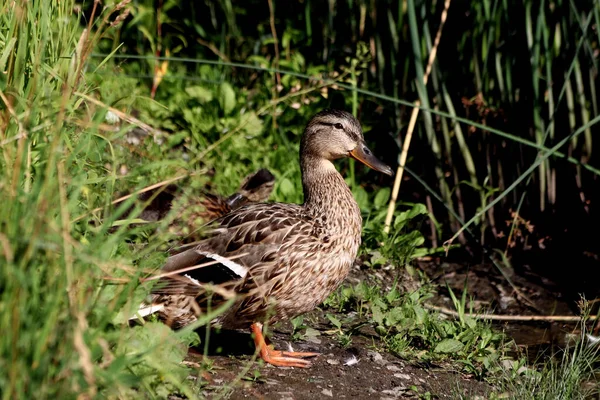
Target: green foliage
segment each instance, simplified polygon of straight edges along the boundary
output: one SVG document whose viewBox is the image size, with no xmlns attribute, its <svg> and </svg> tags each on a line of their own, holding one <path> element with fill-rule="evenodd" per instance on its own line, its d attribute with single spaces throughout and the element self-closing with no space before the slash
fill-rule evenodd
<svg viewBox="0 0 600 400">
<path fill-rule="evenodd" d="M 495 331 L 488 323 L 464 316 L 458 320 L 443 319 L 436 313 L 429 310 L 424 302 L 432 296 L 431 288 L 424 287 L 411 293 L 402 293 L 396 286 L 387 292 L 363 282 L 353 287 L 342 287 L 325 302 L 326 306 L 347 312 L 351 309 L 371 323 L 387 349 L 400 357 L 411 359 L 417 358 L 423 361 L 453 360 L 461 365 L 463 370 L 480 378 L 492 375 L 499 371 L 499 362 L 506 350 L 503 335 Z M 464 297 L 459 306 L 465 308 Z M 341 325 L 337 320 L 336 328 L 341 330 Z"/>
<path fill-rule="evenodd" d="M 170 328 L 161 323 L 147 323 L 143 326 L 137 326 L 124 332 L 117 340 L 118 346 L 113 350 L 114 358 L 109 367 L 98 376 L 103 379 L 114 384 L 106 387 L 100 395 L 108 397 L 115 395 L 126 397 L 135 396 L 138 391 L 128 388 L 133 382 L 162 399 L 182 390 L 189 395 L 190 391 L 182 385 L 192 371 L 181 364 L 187 354 L 188 348 L 191 344 L 198 344 L 200 338 L 194 333 L 190 338 L 181 338 L 173 334 Z M 100 354 L 101 349 L 97 347 L 96 351 Z"/>
<path fill-rule="evenodd" d="M 375 122 L 379 131 L 399 132 L 391 138 L 400 144 L 415 98 L 420 100 L 422 108 L 411 150 L 419 157 L 409 158 L 408 165 L 416 176 L 427 176 L 430 193 L 442 201 L 432 207 L 437 221 L 455 232 L 467 221 L 479 225 L 482 241 L 491 237 L 489 226 L 505 219 L 510 210 L 530 214 L 556 204 L 556 190 L 573 182 L 555 182 L 554 176 L 560 176 L 561 158 L 592 174 L 577 173 L 577 181 L 595 178 L 600 172 L 591 163 L 593 125 L 598 124 L 598 77 L 596 73 L 598 37 L 593 28 L 598 22 L 597 2 L 593 0 L 545 2 L 465 2 L 451 4 L 448 14 L 442 12 L 446 2 L 386 0 L 374 6 L 364 0 L 355 0 L 329 6 L 320 2 L 299 2 L 287 7 L 270 6 L 261 0 L 252 0 L 239 4 L 210 0 L 189 4 L 172 0 L 159 3 L 143 0 L 131 6 L 133 18 L 119 31 L 110 31 L 101 45 L 108 52 L 120 46 L 117 53 L 189 57 L 187 65 L 174 66 L 172 59 L 165 80 L 178 79 L 173 72 L 190 81 L 198 79 L 218 85 L 225 81 L 246 87 L 263 88 L 273 101 L 285 96 L 292 90 L 301 91 L 309 80 L 343 78 L 326 88 L 327 101 L 313 94 L 287 101 L 305 121 L 313 109 L 332 104 L 359 112 L 368 126 Z M 152 57 L 126 66 L 130 73 L 153 76 L 155 63 Z M 428 57 L 433 51 L 437 29 L 443 28 L 427 84 L 423 83 Z M 215 73 L 209 78 L 197 78 L 196 62 L 215 65 Z M 512 191 L 516 198 L 527 195 L 530 202 L 506 201 Z M 284 135 L 277 123 L 281 109 L 273 114 L 273 129 Z M 220 97 L 220 108 L 227 110 L 232 108 Z M 549 155 L 533 168 L 528 170 L 542 155 Z M 511 186 L 516 180 L 525 180 L 526 185 Z M 493 227 L 498 231 L 506 228 L 501 224 Z M 284 116 L 284 127 L 291 120 Z"/>
<path fill-rule="evenodd" d="M 352 342 L 352 331 L 345 331 L 342 326 L 343 326 L 343 322 L 335 316 L 331 314 L 327 313 L 326 316 L 327 318 L 333 326 L 335 328 L 333 332 L 334 332 L 337 338 L 339 345 L 343 348 L 350 346 Z"/>
<path fill-rule="evenodd" d="M 396 265 L 403 265 L 415 258 L 442 251 L 444 249 L 428 249 L 424 247 L 425 239 L 420 230 L 424 217 L 428 215 L 427 210 L 423 204 L 412 204 L 408 210 L 396 211 L 389 234 L 385 234 L 381 228 L 386 215 L 389 190 L 383 189 L 376 193 L 372 203 L 366 200 L 369 204 L 364 208 L 372 210 L 364 224 L 364 249 L 369 255 L 369 259 L 365 262 L 372 267 L 390 262 Z"/>
<path fill-rule="evenodd" d="M 0 325 L 6 328 L 0 343 L 0 367 L 7 372 L 0 377 L 1 398 L 67 398 L 103 396 L 131 397 L 142 391 L 151 397 L 165 397 L 171 393 L 193 394 L 185 380 L 190 371 L 181 365 L 189 344 L 198 339 L 184 332 L 175 333 L 163 325 L 150 323 L 131 329 L 123 323 L 139 305 L 149 287 L 140 285 L 140 278 L 159 267 L 164 261 L 164 255 L 156 250 L 166 240 L 149 225 L 133 227 L 119 219 L 132 201 L 113 207 L 110 203 L 121 190 L 131 191 L 174 172 L 178 164 L 164 161 L 142 165 L 140 159 L 126 149 L 122 140 L 129 127 L 110 126 L 115 121 L 93 98 L 99 96 L 118 109 L 132 100 L 123 100 L 124 93 L 134 98 L 139 93 L 131 80 L 108 81 L 84 74 L 87 56 L 94 45 L 94 32 L 83 30 L 70 2 L 22 2 L 3 3 L 0 15 L 0 59 L 2 63 L 0 113 L 1 129 L 0 194 L 4 201 L 0 211 L 1 266 L 0 271 Z M 116 9 L 109 7 L 90 17 L 93 24 L 111 14 Z M 158 153 L 158 144 L 150 140 L 147 149 Z"/>
<path fill-rule="evenodd" d="M 291 339 L 294 340 L 298 340 L 302 339 L 304 335 L 300 331 L 305 329 L 309 327 L 308 326 L 304 324 L 304 317 L 301 315 L 291 319 L 290 321 L 292 325 L 292 330 Z"/>
</svg>

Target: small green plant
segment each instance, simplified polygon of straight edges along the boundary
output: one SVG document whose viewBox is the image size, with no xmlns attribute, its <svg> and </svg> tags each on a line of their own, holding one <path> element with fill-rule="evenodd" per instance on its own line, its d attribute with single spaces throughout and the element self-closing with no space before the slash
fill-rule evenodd
<svg viewBox="0 0 600 400">
<path fill-rule="evenodd" d="M 259 368 L 254 368 L 241 378 L 243 379 L 242 380 L 259 383 L 264 383 L 265 381 Z"/>
<path fill-rule="evenodd" d="M 493 330 L 490 324 L 464 316 L 458 321 L 443 319 L 425 306 L 425 301 L 432 297 L 432 288 L 427 286 L 410 293 L 403 293 L 396 286 L 384 293 L 378 287 L 362 282 L 354 287 L 344 287 L 328 299 L 326 305 L 334 308 L 355 311 L 373 325 L 385 347 L 391 352 L 401 357 L 409 359 L 417 358 L 423 361 L 448 360 L 457 362 L 464 371 L 482 378 L 498 370 L 498 362 L 504 353 L 505 345 L 503 335 Z M 341 332 L 341 324 L 337 318 L 329 318 L 333 325 Z M 462 299 L 464 306 L 465 294 Z"/>
<path fill-rule="evenodd" d="M 424 218 L 429 214 L 424 204 L 407 204 L 409 208 L 395 213 L 393 223 L 389 234 L 385 234 L 381 228 L 385 219 L 387 202 L 390 194 L 389 188 L 383 188 L 376 193 L 373 199 L 372 210 L 366 218 L 363 235 L 365 245 L 362 250 L 368 257 L 365 264 L 375 268 L 390 263 L 401 266 L 416 258 L 441 252 L 446 250 L 442 248 L 431 249 L 424 247 L 425 239 L 420 230 Z"/>
<path fill-rule="evenodd" d="M 301 331 L 306 329 L 308 326 L 304 324 L 304 317 L 301 315 L 289 320 L 292 325 L 292 332 L 291 337 L 290 337 L 292 341 L 297 341 L 302 339 L 305 335 L 306 334 L 301 332 Z"/>
<path fill-rule="evenodd" d="M 326 316 L 327 318 L 335 328 L 333 332 L 336 336 L 338 343 L 343 348 L 349 347 L 352 342 L 352 335 L 350 331 L 344 331 L 342 322 L 335 316 L 331 314 L 327 313 Z"/>
<path fill-rule="evenodd" d="M 417 386 L 412 385 L 409 389 L 416 395 L 418 399 L 426 400 L 430 400 L 434 398 L 434 396 L 429 392 L 421 393 L 421 392 Z"/>
</svg>

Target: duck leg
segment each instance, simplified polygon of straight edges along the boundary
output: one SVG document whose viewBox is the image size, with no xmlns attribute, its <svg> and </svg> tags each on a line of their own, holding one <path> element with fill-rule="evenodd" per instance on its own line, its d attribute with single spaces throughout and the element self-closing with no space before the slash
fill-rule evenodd
<svg viewBox="0 0 600 400">
<path fill-rule="evenodd" d="M 254 341 L 256 348 L 259 352 L 260 357 L 267 363 L 280 367 L 298 367 L 307 368 L 311 366 L 311 362 L 303 359 L 307 357 L 314 357 L 319 355 L 319 353 L 307 352 L 291 352 L 276 350 L 271 346 L 266 343 L 262 330 L 264 326 L 260 323 L 252 323 L 251 328 L 254 337 Z"/>
</svg>

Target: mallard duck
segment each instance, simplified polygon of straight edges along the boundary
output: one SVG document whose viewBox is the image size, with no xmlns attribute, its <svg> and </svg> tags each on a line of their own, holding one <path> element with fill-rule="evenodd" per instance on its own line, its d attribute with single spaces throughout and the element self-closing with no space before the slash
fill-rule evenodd
<svg viewBox="0 0 600 400">
<path fill-rule="evenodd" d="M 197 226 L 197 221 L 207 222 L 220 217 L 250 202 L 261 202 L 266 201 L 272 192 L 275 178 L 268 169 L 262 168 L 244 178 L 238 189 L 233 195 L 226 197 L 202 190 L 199 200 L 175 206 L 178 210 L 184 208 L 186 212 L 181 212 L 173 221 L 170 227 L 179 231 L 186 221 L 190 231 L 194 231 Z M 174 204 L 182 194 L 180 188 L 172 184 L 165 187 L 148 191 L 138 195 L 138 201 L 148 203 L 139 215 L 140 219 L 147 221 L 154 222 L 161 220 L 174 208 Z M 129 215 L 134 209 L 133 205 L 124 215 Z"/>
<path fill-rule="evenodd" d="M 354 262 L 361 240 L 362 219 L 360 210 L 348 186 L 332 162 L 337 159 L 351 157 L 382 173 L 392 175 L 392 169 L 378 160 L 365 144 L 360 123 L 348 112 L 336 110 L 324 110 L 313 117 L 308 124 L 301 139 L 300 156 L 304 201 L 303 205 L 278 203 L 251 203 L 232 211 L 209 224 L 205 238 L 192 248 L 169 258 L 163 268 L 161 281 L 153 290 L 150 309 L 158 311 L 159 318 L 174 328 L 179 328 L 194 321 L 207 303 L 207 284 L 219 285 L 237 294 L 235 304 L 211 323 L 226 329 L 251 329 L 259 356 L 266 362 L 276 366 L 293 367 L 308 367 L 312 364 L 305 359 L 319 354 L 278 351 L 267 345 L 263 333 L 263 323 L 272 324 L 280 320 L 289 319 L 312 310 L 324 300 L 345 278 Z M 216 307 L 217 298 L 212 298 L 212 306 Z"/>
<path fill-rule="evenodd" d="M 200 202 L 202 209 L 199 216 L 206 221 L 210 221 L 220 217 L 250 202 L 261 202 L 266 201 L 272 192 L 275 178 L 268 169 L 263 168 L 245 177 L 236 193 L 228 197 L 225 197 L 207 192 L 204 193 L 204 197 Z"/>
</svg>

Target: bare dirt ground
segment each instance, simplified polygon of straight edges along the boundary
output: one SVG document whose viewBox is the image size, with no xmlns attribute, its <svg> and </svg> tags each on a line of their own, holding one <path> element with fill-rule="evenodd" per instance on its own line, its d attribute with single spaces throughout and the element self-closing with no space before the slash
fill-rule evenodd
<svg viewBox="0 0 600 400">
<path fill-rule="evenodd" d="M 320 352 L 320 356 L 313 359 L 313 365 L 310 369 L 278 368 L 256 362 L 253 358 L 253 347 L 250 335 L 236 332 L 211 333 L 208 361 L 212 367 L 200 377 L 189 377 L 202 381 L 201 395 L 211 398 L 246 399 L 276 399 L 287 400 L 340 398 L 375 399 L 420 398 L 486 398 L 495 387 L 458 371 L 450 365 L 421 364 L 386 353 L 372 328 L 365 326 L 352 336 L 352 343 L 344 348 L 331 333 L 332 326 L 321 309 L 305 315 L 305 324 L 315 330 L 313 335 L 306 335 L 295 341 L 291 340 L 292 327 L 289 323 L 280 324 L 273 329 L 271 339 L 276 348 Z M 430 302 L 435 306 L 452 309 L 447 287 L 461 294 L 466 282 L 469 295 L 475 300 L 475 309 L 481 308 L 505 315 L 573 314 L 572 308 L 554 289 L 553 283 L 534 276 L 510 276 L 513 286 L 491 265 L 466 266 L 430 260 L 417 262 L 417 267 L 440 286 L 439 294 Z M 566 332 L 572 332 L 575 326 L 550 322 L 512 323 L 496 323 L 497 328 L 505 332 L 531 356 L 536 356 L 538 352 L 560 342 Z M 399 270 L 378 270 L 362 269 L 357 266 L 346 283 L 353 284 L 365 279 L 377 282 L 383 288 L 391 286 Z M 188 360 L 192 365 L 206 363 L 203 355 L 204 349 L 191 349 Z M 408 288 L 419 284 L 404 275 L 402 285 Z"/>
<path fill-rule="evenodd" d="M 319 344 L 307 343 L 293 343 L 294 349 L 304 351 L 320 351 L 322 355 L 315 359 L 312 367 L 308 369 L 285 369 L 268 366 L 259 367 L 258 363 L 247 372 L 249 356 L 232 358 L 223 356 L 214 356 L 214 369 L 204 393 L 207 397 L 222 397 L 233 399 L 275 399 L 288 400 L 342 398 L 371 398 L 378 399 L 417 398 L 426 393 L 436 393 L 438 398 L 455 398 L 461 394 L 471 398 L 479 396 L 484 399 L 490 388 L 486 383 L 476 381 L 446 369 L 442 366 L 416 366 L 385 353 L 372 350 L 373 343 L 365 337 L 357 337 L 350 348 L 343 349 L 329 337 L 324 336 Z M 275 344 L 281 348 L 287 348 L 286 340 L 289 336 L 277 332 L 272 339 Z M 233 385 L 233 392 L 228 389 L 241 376 L 245 376 L 247 380 L 242 380 Z M 256 380 L 252 380 L 254 370 L 260 370 L 260 375 Z"/>
</svg>

